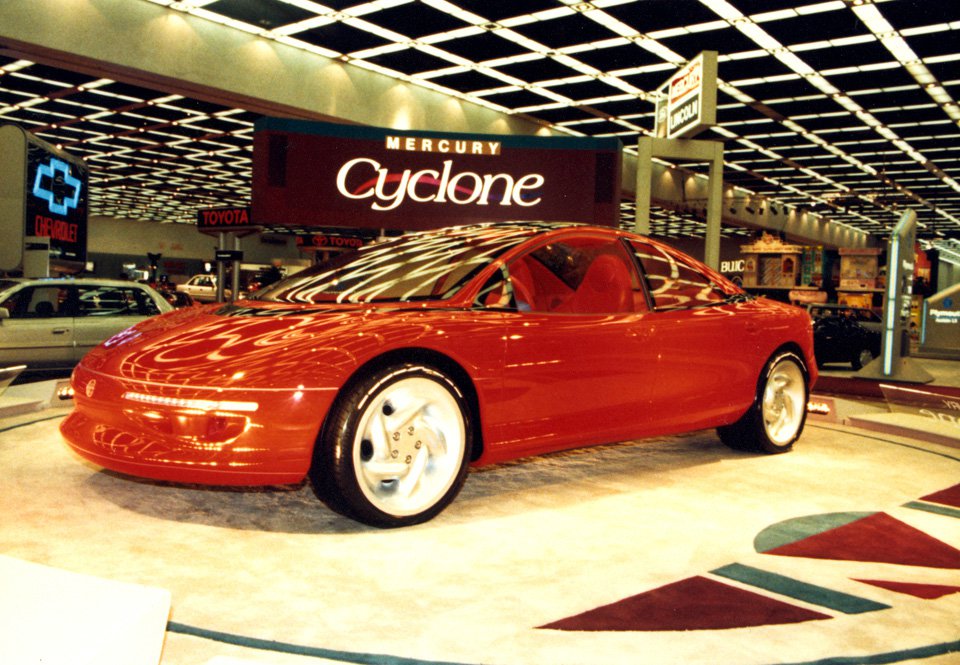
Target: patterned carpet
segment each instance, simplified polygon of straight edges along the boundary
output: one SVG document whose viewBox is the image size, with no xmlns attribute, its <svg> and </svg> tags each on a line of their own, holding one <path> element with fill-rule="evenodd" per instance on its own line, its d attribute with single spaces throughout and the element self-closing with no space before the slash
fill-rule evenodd
<svg viewBox="0 0 960 665">
<path fill-rule="evenodd" d="M 435 521 L 406 530 L 380 531 L 357 525 L 323 508 L 308 486 L 237 491 L 142 482 L 101 471 L 75 458 L 61 442 L 55 418 L 29 424 L 0 424 L 0 465 L 4 470 L 0 512 L 17 518 L 0 521 L 0 551 L 9 556 L 105 578 L 169 589 L 174 599 L 161 665 L 335 663 L 501 665 L 647 663 L 776 664 L 783 663 L 919 663 L 937 665 L 960 662 L 960 455 L 948 448 L 857 433 L 837 425 L 811 424 L 792 454 L 760 457 L 726 450 L 711 432 L 578 451 L 473 471 L 460 498 Z"/>
</svg>

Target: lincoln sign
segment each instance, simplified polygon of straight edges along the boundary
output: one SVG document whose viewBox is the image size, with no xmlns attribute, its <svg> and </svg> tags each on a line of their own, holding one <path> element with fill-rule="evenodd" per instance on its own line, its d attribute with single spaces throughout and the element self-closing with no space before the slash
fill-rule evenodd
<svg viewBox="0 0 960 665">
<path fill-rule="evenodd" d="M 662 138 L 691 138 L 716 123 L 717 61 L 717 51 L 704 51 L 682 67 L 666 82 L 660 87 L 655 118 L 655 136 Z"/>
<path fill-rule="evenodd" d="M 613 139 L 556 138 L 416 132 L 267 118 L 257 121 L 254 142 L 252 221 L 260 225 L 317 226 L 419 230 L 465 223 L 510 220 L 563 220 L 615 225 L 618 220 L 620 181 L 620 141 Z"/>
</svg>

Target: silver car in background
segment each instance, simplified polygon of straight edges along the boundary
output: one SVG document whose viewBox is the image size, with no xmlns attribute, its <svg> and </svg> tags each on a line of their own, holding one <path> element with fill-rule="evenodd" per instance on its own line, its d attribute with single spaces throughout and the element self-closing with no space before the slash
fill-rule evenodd
<svg viewBox="0 0 960 665">
<path fill-rule="evenodd" d="M 215 302 L 216 300 L 217 281 L 215 276 L 207 274 L 199 274 L 193 276 L 185 283 L 178 286 L 176 291 L 186 293 L 198 302 L 204 303 Z M 224 297 L 229 300 L 231 296 L 231 288 L 225 288 L 224 293 Z"/>
<path fill-rule="evenodd" d="M 89 278 L 39 278 L 35 279 L 0 279 L 0 367 L 27 364 L 27 370 L 69 370 L 92 348 L 113 335 L 151 316 L 172 310 L 172 306 L 152 287 L 135 282 Z"/>
</svg>

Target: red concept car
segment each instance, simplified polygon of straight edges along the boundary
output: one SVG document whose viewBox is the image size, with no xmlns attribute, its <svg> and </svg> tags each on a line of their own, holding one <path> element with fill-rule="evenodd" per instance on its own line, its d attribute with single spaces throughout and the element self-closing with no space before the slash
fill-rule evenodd
<svg viewBox="0 0 960 665">
<path fill-rule="evenodd" d="M 799 308 L 752 297 L 702 263 L 652 240 L 616 229 L 563 224 L 522 223 L 468 226 L 408 235 L 347 254 L 294 275 L 234 303 L 183 309 L 150 319 L 107 340 L 83 359 L 72 376 L 76 407 L 60 427 L 75 452 L 101 466 L 135 476 L 187 483 L 242 485 L 299 483 L 309 476 L 319 497 L 335 510 L 367 524 L 386 527 L 419 523 L 434 517 L 452 501 L 464 483 L 470 463 L 483 464 L 574 447 L 710 428 L 730 447 L 776 453 L 789 450 L 804 426 L 809 390 L 816 378 L 810 316 Z"/>
</svg>

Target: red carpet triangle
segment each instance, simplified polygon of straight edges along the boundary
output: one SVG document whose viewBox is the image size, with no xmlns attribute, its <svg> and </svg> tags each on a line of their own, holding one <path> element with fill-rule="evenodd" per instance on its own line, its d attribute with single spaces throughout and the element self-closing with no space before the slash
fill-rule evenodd
<svg viewBox="0 0 960 665">
<path fill-rule="evenodd" d="M 842 526 L 767 551 L 768 554 L 810 558 L 897 564 L 937 568 L 960 569 L 960 551 L 884 513 L 877 513 Z"/>
<path fill-rule="evenodd" d="M 950 488 L 922 497 L 921 500 L 933 503 L 960 508 L 960 483 Z"/>
<path fill-rule="evenodd" d="M 666 631 L 727 629 L 757 626 L 797 623 L 832 618 L 825 615 L 706 578 L 697 576 L 666 585 L 632 597 L 545 625 L 539 628 L 570 631 Z"/>
<path fill-rule="evenodd" d="M 912 583 L 890 581 L 857 579 L 856 581 L 923 599 L 932 600 L 955 593 L 960 593 L 960 587 L 944 585 Z"/>
</svg>

